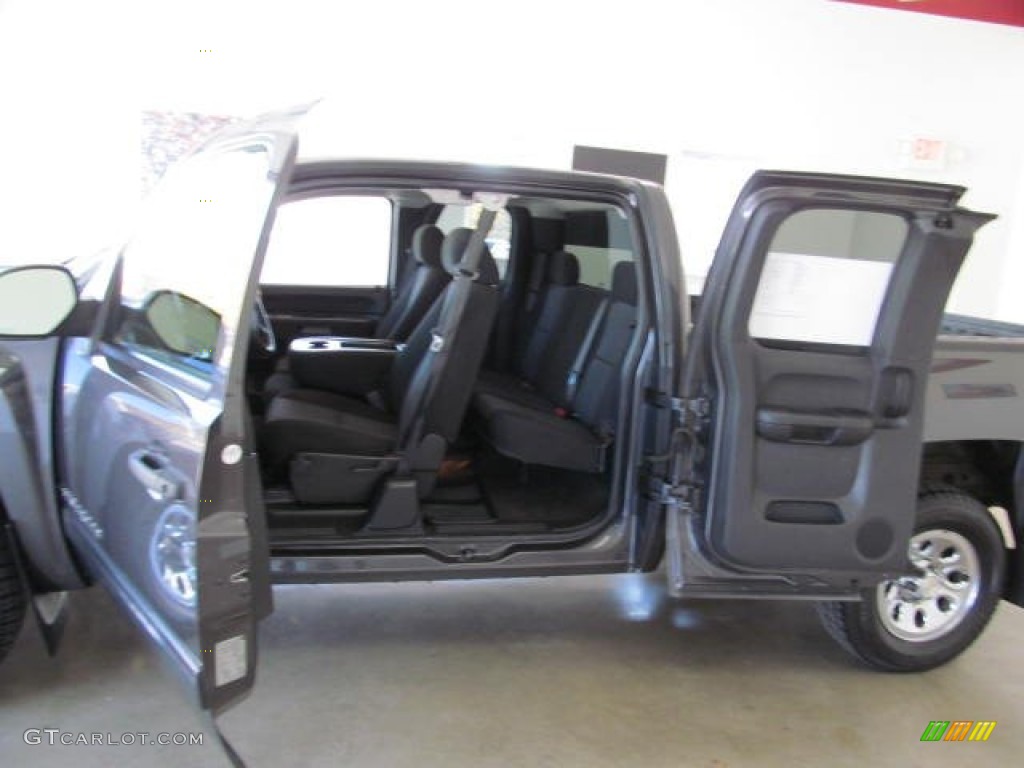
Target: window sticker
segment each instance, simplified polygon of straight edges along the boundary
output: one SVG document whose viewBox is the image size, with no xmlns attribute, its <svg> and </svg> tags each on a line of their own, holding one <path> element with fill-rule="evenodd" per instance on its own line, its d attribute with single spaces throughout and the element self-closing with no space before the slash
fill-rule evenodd
<svg viewBox="0 0 1024 768">
<path fill-rule="evenodd" d="M 759 339 L 822 343 L 839 345 L 868 346 L 872 343 L 875 328 L 892 270 L 892 263 L 781 252 L 768 252 L 751 313 L 749 329 L 752 336 Z"/>
</svg>

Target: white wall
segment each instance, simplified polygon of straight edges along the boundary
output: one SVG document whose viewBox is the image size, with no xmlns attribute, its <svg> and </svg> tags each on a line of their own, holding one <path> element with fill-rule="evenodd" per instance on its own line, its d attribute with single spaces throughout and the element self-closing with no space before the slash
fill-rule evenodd
<svg viewBox="0 0 1024 768">
<path fill-rule="evenodd" d="M 996 300 L 1000 315 L 1008 319 L 1020 321 L 1024 314 L 1024 163 L 1020 168 L 1015 199 L 1005 207 L 1004 217 L 1009 233 L 1006 250 L 996 256 L 999 264 L 997 268 Z"/>
<path fill-rule="evenodd" d="M 9 1 L 0 6 L 0 101 L 6 108 L 0 139 L 31 149 L 3 180 L 5 209 L 24 210 L 38 241 L 41 223 L 71 214 L 77 227 L 107 219 L 126 198 L 136 151 L 134 109 L 157 108 L 247 114 L 328 94 L 321 110 L 332 118 L 305 150 L 416 156 L 425 154 L 565 168 L 575 143 L 659 152 L 670 156 L 668 180 L 688 269 L 697 282 L 706 268 L 729 206 L 741 182 L 757 166 L 894 175 L 958 182 L 971 188 L 965 203 L 1002 216 L 980 234 L 950 307 L 958 311 L 1024 322 L 1024 306 L 1010 286 L 1023 285 L 1024 269 L 1016 256 L 1024 247 L 1024 105 L 1020 76 L 1024 69 L 1024 30 L 819 0 L 653 0 L 570 2 L 524 0 L 487 18 L 489 5 L 465 1 L 328 4 L 315 2 L 177 3 L 54 3 Z M 948 141 L 951 159 L 942 171 L 909 172 L 899 163 L 899 141 L 916 135 Z M 39 181 L 38 158 L 62 178 L 63 192 Z M 401 103 L 390 103 L 390 89 L 414 83 L 419 89 Z M 513 84 L 529 86 L 526 99 L 504 97 Z M 93 220 L 82 214 L 92 206 L 103 210 Z M 11 237 L 0 232 L 0 253 Z"/>
</svg>

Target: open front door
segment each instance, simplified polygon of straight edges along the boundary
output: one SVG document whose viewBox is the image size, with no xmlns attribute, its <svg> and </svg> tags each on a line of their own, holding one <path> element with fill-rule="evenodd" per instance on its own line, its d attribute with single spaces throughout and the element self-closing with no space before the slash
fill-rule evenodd
<svg viewBox="0 0 1024 768">
<path fill-rule="evenodd" d="M 65 354 L 60 410 L 60 485 L 65 525 L 73 545 L 93 576 L 104 583 L 172 661 L 203 708 L 218 712 L 247 692 L 254 680 L 257 620 L 270 612 L 269 565 L 259 476 L 243 392 L 245 357 L 251 335 L 257 270 L 282 180 L 288 176 L 295 152 L 294 137 L 282 127 L 266 122 L 255 129 L 225 137 L 172 168 L 148 200 L 135 233 L 123 251 L 92 338 L 69 340 Z"/>
<path fill-rule="evenodd" d="M 681 382 L 682 402 L 699 404 L 708 421 L 695 439 L 698 449 L 682 459 L 698 491 L 694 508 L 697 534 L 711 559 L 733 571 L 805 574 L 833 587 L 875 581 L 880 574 L 906 570 L 918 483 L 926 377 L 944 305 L 977 228 L 992 218 L 955 207 L 963 189 L 944 185 L 852 177 L 762 172 L 751 178 L 733 211 L 708 280 Z"/>
</svg>

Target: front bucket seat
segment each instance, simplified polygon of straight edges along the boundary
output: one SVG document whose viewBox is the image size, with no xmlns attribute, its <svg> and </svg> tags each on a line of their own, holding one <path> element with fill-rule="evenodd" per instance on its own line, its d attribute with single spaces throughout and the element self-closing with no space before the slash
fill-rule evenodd
<svg viewBox="0 0 1024 768">
<path fill-rule="evenodd" d="M 499 273 L 493 258 L 484 245 L 477 269 L 469 273 L 461 268 L 462 256 L 473 233 L 467 229 L 455 229 L 445 238 L 442 252 L 452 280 L 396 356 L 382 400 L 378 405 L 325 391 L 297 389 L 283 392 L 271 401 L 262 430 L 261 449 L 269 473 L 287 473 L 295 497 L 303 503 L 360 504 L 368 499 L 381 480 L 404 466 L 416 478 L 419 497 L 431 491 L 447 445 L 457 437 L 470 400 L 497 313 Z M 438 338 L 437 328 L 448 328 L 447 338 Z"/>
</svg>

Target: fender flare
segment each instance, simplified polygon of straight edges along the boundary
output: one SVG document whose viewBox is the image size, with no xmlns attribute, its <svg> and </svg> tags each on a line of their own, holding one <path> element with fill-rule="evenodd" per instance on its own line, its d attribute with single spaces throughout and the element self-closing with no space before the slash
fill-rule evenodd
<svg viewBox="0 0 1024 768">
<path fill-rule="evenodd" d="M 56 362 L 60 346 L 60 339 L 49 338 L 16 343 L 17 354 L 12 353 L 13 344 L 0 349 L 0 454 L 5 458 L 0 464 L 0 503 L 8 520 L 15 529 L 33 591 L 38 592 L 81 588 L 86 585 L 69 549 L 60 520 L 55 481 L 53 430 L 53 398 Z"/>
<path fill-rule="evenodd" d="M 1018 455 L 1014 478 L 1014 502 L 1010 517 L 1016 541 L 1016 548 L 1007 552 L 1008 575 L 1004 598 L 1020 607 L 1024 607 L 1024 447 Z"/>
</svg>

